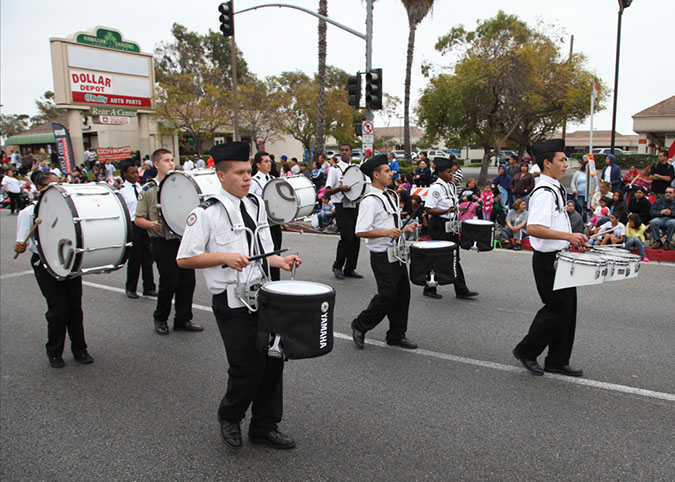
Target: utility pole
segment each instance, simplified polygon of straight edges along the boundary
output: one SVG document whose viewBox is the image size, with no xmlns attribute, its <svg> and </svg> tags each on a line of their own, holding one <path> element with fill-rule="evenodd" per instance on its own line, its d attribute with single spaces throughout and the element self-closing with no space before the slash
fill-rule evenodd
<svg viewBox="0 0 675 482">
<path fill-rule="evenodd" d="M 372 40 L 373 20 L 372 16 L 373 12 L 373 0 L 367 0 L 366 6 L 367 10 L 366 23 L 366 74 L 370 73 L 372 68 Z M 373 121 L 374 119 L 374 114 L 370 106 L 366 105 L 366 120 Z"/>
</svg>

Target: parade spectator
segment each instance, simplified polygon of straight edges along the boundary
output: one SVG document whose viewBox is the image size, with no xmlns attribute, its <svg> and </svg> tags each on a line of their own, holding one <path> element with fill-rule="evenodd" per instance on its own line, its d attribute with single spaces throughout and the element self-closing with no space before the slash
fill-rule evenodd
<svg viewBox="0 0 675 482">
<path fill-rule="evenodd" d="M 647 190 L 642 186 L 637 186 L 632 196 L 628 206 L 628 213 L 630 214 L 634 213 L 638 215 L 642 223 L 648 224 L 650 219 L 650 212 L 652 205 L 648 198 L 645 195 Z"/>
<path fill-rule="evenodd" d="M 452 171 L 454 180 L 456 181 L 455 184 L 458 185 L 462 182 L 464 177 L 461 168 L 459 167 L 459 163 L 453 163 Z"/>
<path fill-rule="evenodd" d="M 402 190 L 397 192 L 398 197 L 399 201 L 399 206 L 401 209 L 401 217 L 402 221 L 407 220 L 412 212 L 412 204 L 409 193 Z"/>
<path fill-rule="evenodd" d="M 299 167 L 297 158 L 293 157 L 290 162 L 290 164 L 292 175 L 296 175 L 300 174 L 300 167 Z"/>
<path fill-rule="evenodd" d="M 629 171 L 623 176 L 622 181 L 624 185 L 625 186 L 630 185 L 634 179 L 638 177 L 638 172 L 637 168 L 635 164 L 631 164 L 629 167 Z"/>
<path fill-rule="evenodd" d="M 155 178 L 157 175 L 157 171 L 153 164 L 151 160 L 146 160 L 143 164 L 144 171 L 141 177 L 141 184 L 145 184 L 151 179 Z"/>
<path fill-rule="evenodd" d="M 589 221 L 592 226 L 597 226 L 600 221 L 600 225 L 605 222 L 604 219 L 609 216 L 610 210 L 608 206 L 611 200 L 607 197 L 602 197 L 599 201 L 599 205 L 595 210 L 593 215 Z"/>
<path fill-rule="evenodd" d="M 509 158 L 508 162 L 507 173 L 512 180 L 514 176 L 520 172 L 520 168 L 518 164 L 518 159 L 516 155 L 511 155 Z"/>
<path fill-rule="evenodd" d="M 399 178 L 399 171 L 400 167 L 395 155 L 393 152 L 389 152 L 388 155 L 388 161 L 389 167 L 392 173 L 394 181 L 398 180 Z"/>
<path fill-rule="evenodd" d="M 656 200 L 650 211 L 651 220 L 650 227 L 655 243 L 653 247 L 657 250 L 662 248 L 669 249 L 674 241 L 673 237 L 675 233 L 675 187 L 667 187 L 665 191 L 664 197 Z M 666 231 L 666 241 L 665 246 L 660 240 L 662 231 Z"/>
<path fill-rule="evenodd" d="M 605 165 L 602 171 L 600 178 L 602 180 L 610 183 L 612 192 L 619 191 L 621 187 L 621 183 L 622 177 L 621 169 L 616 163 L 616 157 L 612 154 L 608 154 L 605 159 Z"/>
<path fill-rule="evenodd" d="M 188 157 L 187 156 L 186 160 L 183 165 L 183 169 L 185 172 L 189 172 L 195 168 L 195 165 L 193 161 Z"/>
<path fill-rule="evenodd" d="M 634 247 L 639 251 L 642 261 L 649 262 L 649 259 L 646 255 L 645 246 L 644 248 L 645 240 L 644 234 L 646 227 L 641 221 L 640 217 L 637 214 L 633 213 L 628 216 L 628 224 L 626 225 L 625 244 L 625 249 L 629 251 Z"/>
<path fill-rule="evenodd" d="M 624 225 L 627 221 L 627 209 L 626 204 L 620 191 L 616 191 L 612 193 L 612 204 L 610 208 L 610 213 L 615 213 Z"/>
<path fill-rule="evenodd" d="M 480 196 L 482 208 L 482 220 L 490 220 L 492 214 L 493 208 L 495 201 L 495 197 L 492 191 L 492 187 L 490 182 L 488 182 L 484 185 L 484 189 Z"/>
<path fill-rule="evenodd" d="M 620 223 L 619 218 L 616 214 L 610 214 L 609 221 L 601 225 L 596 229 L 591 230 L 592 234 L 604 233 L 599 236 L 589 240 L 589 244 L 593 245 L 597 244 L 604 245 L 612 244 L 615 245 L 624 243 L 625 233 L 625 227 L 623 223 Z"/>
<path fill-rule="evenodd" d="M 405 181 L 403 184 L 403 188 L 406 192 L 410 193 L 413 183 L 413 176 L 410 172 L 404 174 Z"/>
<path fill-rule="evenodd" d="M 96 182 L 105 182 L 105 169 L 103 165 L 99 162 L 98 161 L 94 163 L 93 170 L 93 181 Z"/>
<path fill-rule="evenodd" d="M 512 178 L 511 185 L 511 191 L 514 199 L 525 199 L 527 201 L 531 192 L 535 185 L 534 177 L 529 172 L 528 162 L 523 161 L 520 165 L 520 171 Z"/>
<path fill-rule="evenodd" d="M 480 200 L 480 195 L 481 195 L 480 191 L 477 186 L 476 180 L 473 178 L 469 178 L 466 183 L 465 188 L 461 193 L 460 200 L 464 201 L 464 200 L 468 201 L 477 202 Z"/>
<path fill-rule="evenodd" d="M 588 156 L 584 154 L 579 168 L 575 174 L 573 175 L 570 187 L 576 199 L 577 208 L 580 213 L 584 213 L 584 208 L 586 205 L 586 194 L 588 178 L 586 172 L 588 161 Z M 589 192 L 592 194 L 597 190 L 597 178 L 593 175 Z"/>
<path fill-rule="evenodd" d="M 283 161 L 282 163 L 281 174 L 282 177 L 289 177 L 293 176 L 293 173 L 291 167 L 288 162 Z"/>
<path fill-rule="evenodd" d="M 198 169 L 203 169 L 206 167 L 206 163 L 205 162 L 201 157 L 202 156 L 198 155 L 196 157 L 195 168 Z"/>
<path fill-rule="evenodd" d="M 319 156 L 319 160 L 314 161 L 314 168 L 311 173 L 311 178 L 314 185 L 317 191 L 322 188 L 325 184 L 326 180 L 326 176 L 321 160 L 320 160 L 322 156 Z"/>
<path fill-rule="evenodd" d="M 519 199 L 514 202 L 513 207 L 509 211 L 506 218 L 506 226 L 500 230 L 499 237 L 505 243 L 504 246 L 507 249 L 522 250 L 521 242 L 524 235 L 527 235 L 526 230 L 528 214 L 526 209 L 527 205 L 526 201 L 523 199 Z"/>
<path fill-rule="evenodd" d="M 463 201 L 459 204 L 459 221 L 474 219 L 476 216 L 477 203 L 473 199 L 472 195 L 471 198 L 463 197 Z"/>
<path fill-rule="evenodd" d="M 652 182 L 649 178 L 649 171 L 651 170 L 651 166 L 647 166 L 646 168 L 639 172 L 635 178 L 631 182 L 630 186 L 633 187 L 641 186 L 645 188 L 645 192 L 648 192 L 651 188 Z"/>
<path fill-rule="evenodd" d="M 668 188 L 675 177 L 675 168 L 667 161 L 668 151 L 663 150 L 659 152 L 658 158 L 658 162 L 651 166 L 649 173 L 649 179 L 652 181 L 651 190 L 657 197 L 662 197 L 665 193 L 667 186 Z"/>
<path fill-rule="evenodd" d="M 583 219 L 579 213 L 576 209 L 576 203 L 571 200 L 567 202 L 567 210 L 570 221 L 571 228 L 573 233 L 583 233 L 585 232 Z"/>
<path fill-rule="evenodd" d="M 61 181 L 63 178 L 63 174 L 61 170 L 60 170 L 58 166 L 58 162 L 52 162 L 50 168 L 50 172 L 54 173 L 59 179 Z"/>
<path fill-rule="evenodd" d="M 533 176 L 534 180 L 536 186 L 540 179 L 541 173 L 541 169 L 537 163 L 533 163 L 529 170 L 529 173 Z"/>
<path fill-rule="evenodd" d="M 601 181 L 599 185 L 599 190 L 593 193 L 590 200 L 589 206 L 591 211 L 595 212 L 599 205 L 599 200 L 604 197 L 608 197 L 611 189 L 611 184 L 605 181 Z M 608 198 L 610 201 L 611 203 L 611 198 Z"/>
<path fill-rule="evenodd" d="M 510 192 L 511 178 L 506 172 L 506 168 L 503 164 L 498 167 L 498 172 L 497 176 L 493 179 L 492 183 L 498 188 L 502 207 L 507 207 L 511 193 Z"/>
<path fill-rule="evenodd" d="M 432 181 L 432 173 L 430 169 L 426 160 L 422 159 L 418 164 L 418 166 L 415 170 L 414 179 L 414 184 L 419 187 L 429 187 Z"/>
<path fill-rule="evenodd" d="M 299 164 L 300 174 L 305 176 L 306 177 L 311 180 L 311 173 L 307 168 L 307 164 L 304 162 L 300 163 Z"/>
<path fill-rule="evenodd" d="M 322 196 L 321 210 L 318 214 L 319 228 L 322 229 L 326 229 L 330 223 L 334 218 L 335 208 L 333 204 L 328 196 Z"/>
<path fill-rule="evenodd" d="M 112 181 L 113 177 L 114 177 L 115 167 L 110 159 L 106 159 L 108 160 L 105 160 L 104 169 L 104 173 L 105 179 L 103 179 L 107 182 Z"/>
<path fill-rule="evenodd" d="M 10 201 L 10 208 L 11 214 L 19 213 L 24 208 L 24 204 L 21 198 L 22 190 L 21 182 L 16 176 L 16 172 L 14 168 L 9 168 L 2 179 L 1 184 L 5 189 Z"/>
</svg>

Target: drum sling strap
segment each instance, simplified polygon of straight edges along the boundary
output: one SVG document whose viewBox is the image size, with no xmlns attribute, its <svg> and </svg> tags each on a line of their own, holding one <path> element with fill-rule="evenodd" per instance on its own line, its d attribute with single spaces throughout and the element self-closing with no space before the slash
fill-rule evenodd
<svg viewBox="0 0 675 482">
<path fill-rule="evenodd" d="M 400 211 L 396 206 L 393 200 L 394 198 L 398 199 L 398 197 L 394 191 L 387 189 L 386 191 L 378 192 L 371 192 L 364 197 L 364 199 L 367 197 L 374 197 L 380 200 L 386 212 L 394 217 L 395 227 L 399 230 L 401 226 Z"/>
<path fill-rule="evenodd" d="M 453 204 L 455 205 L 459 204 L 457 202 L 456 189 L 454 184 L 449 184 L 441 179 L 439 179 L 431 185 L 436 184 L 442 187 L 445 192 L 447 197 L 453 200 Z M 450 212 L 447 214 L 451 217 L 447 218 L 443 218 L 440 216 L 434 216 L 441 219 L 450 221 L 455 220 L 457 216 L 456 212 Z"/>
<path fill-rule="evenodd" d="M 535 187 L 530 194 L 530 200 L 533 194 L 538 190 L 549 191 L 554 195 L 556 202 L 556 210 L 560 213 L 565 213 L 570 231 L 571 233 L 571 223 L 569 219 L 569 216 L 566 211 L 566 192 L 563 186 L 561 184 L 558 190 L 552 187 L 547 185 L 540 185 Z M 569 246 L 567 249 L 570 250 Z"/>
</svg>

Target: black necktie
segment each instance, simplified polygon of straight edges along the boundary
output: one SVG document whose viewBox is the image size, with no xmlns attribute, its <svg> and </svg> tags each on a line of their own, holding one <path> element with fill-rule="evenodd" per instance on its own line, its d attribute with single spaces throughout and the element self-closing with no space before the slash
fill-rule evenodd
<svg viewBox="0 0 675 482">
<path fill-rule="evenodd" d="M 135 197 L 138 198 L 138 192 L 137 185 L 135 182 L 132 186 L 134 190 L 135 194 Z"/>
<path fill-rule="evenodd" d="M 266 175 L 265 177 L 266 181 L 269 181 L 269 175 Z"/>
</svg>

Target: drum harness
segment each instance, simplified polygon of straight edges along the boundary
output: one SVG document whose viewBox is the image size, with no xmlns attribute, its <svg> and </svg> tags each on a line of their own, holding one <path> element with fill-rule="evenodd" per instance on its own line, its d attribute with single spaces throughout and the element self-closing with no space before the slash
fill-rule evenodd
<svg viewBox="0 0 675 482">
<path fill-rule="evenodd" d="M 379 199 L 383 206 L 386 212 L 394 217 L 395 226 L 399 229 L 402 229 L 404 225 L 401 219 L 400 199 L 397 193 L 387 188 L 385 191 L 377 192 L 372 191 L 364 196 L 364 199 L 368 197 L 373 197 Z M 405 238 L 402 234 L 396 242 L 396 246 L 390 246 L 387 250 L 389 253 L 391 249 L 391 256 L 397 260 L 401 264 L 407 264 L 409 260 L 409 247 L 406 243 Z M 390 243 L 394 243 L 393 238 Z M 395 204 L 393 199 L 396 199 Z"/>
<path fill-rule="evenodd" d="M 554 189 L 553 187 L 546 185 L 540 185 L 535 187 L 530 194 L 530 200 L 534 193 L 538 190 L 551 192 L 554 195 L 556 204 L 556 211 L 559 213 L 565 213 L 566 207 L 566 192 L 561 183 L 558 189 Z M 558 255 L 554 262 L 554 269 L 558 270 L 557 269 L 558 265 Z M 567 249 L 561 250 L 564 252 L 568 252 L 572 251 L 569 245 Z M 575 273 L 574 272 L 574 259 L 572 263 L 571 274 Z M 570 226 L 570 233 L 571 231 L 571 227 L 569 219 L 569 216 L 567 216 L 568 226 Z"/>
<path fill-rule="evenodd" d="M 440 178 L 431 185 L 437 184 L 443 187 L 447 197 L 453 200 L 453 204 L 456 206 L 458 205 L 458 201 L 456 193 L 456 188 L 454 184 L 445 182 Z M 461 224 L 458 219 L 457 212 L 449 212 L 450 217 L 446 223 L 446 232 L 449 233 L 459 234 L 461 228 Z"/>
</svg>

